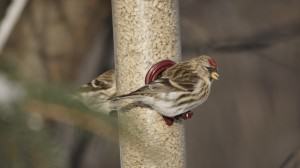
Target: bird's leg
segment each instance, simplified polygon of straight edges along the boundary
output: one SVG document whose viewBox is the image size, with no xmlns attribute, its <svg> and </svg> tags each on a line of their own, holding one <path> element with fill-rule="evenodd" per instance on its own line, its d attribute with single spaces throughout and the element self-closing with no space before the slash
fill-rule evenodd
<svg viewBox="0 0 300 168">
<path fill-rule="evenodd" d="M 192 118 L 193 114 L 193 112 L 189 111 L 184 113 L 180 115 L 179 114 L 179 118 L 184 119 L 182 120 L 186 120 Z"/>
<path fill-rule="evenodd" d="M 166 124 L 169 126 L 173 125 L 174 119 L 174 118 L 163 116 L 162 116 Z"/>
</svg>

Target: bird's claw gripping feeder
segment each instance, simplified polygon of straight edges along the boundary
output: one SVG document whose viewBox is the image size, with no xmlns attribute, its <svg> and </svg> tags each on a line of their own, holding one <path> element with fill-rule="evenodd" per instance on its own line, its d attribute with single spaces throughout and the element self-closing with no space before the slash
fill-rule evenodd
<svg viewBox="0 0 300 168">
<path fill-rule="evenodd" d="M 163 60 L 153 65 L 152 66 L 148 71 L 145 78 L 145 84 L 148 84 L 155 80 L 159 78 L 164 71 L 176 64 L 174 61 L 170 60 Z M 186 120 L 192 118 L 193 114 L 191 111 L 188 111 L 188 112 L 181 114 L 177 116 L 173 117 L 162 116 L 166 124 L 169 126 L 173 125 L 173 123 L 175 120 L 179 120 L 181 119 Z"/>
</svg>

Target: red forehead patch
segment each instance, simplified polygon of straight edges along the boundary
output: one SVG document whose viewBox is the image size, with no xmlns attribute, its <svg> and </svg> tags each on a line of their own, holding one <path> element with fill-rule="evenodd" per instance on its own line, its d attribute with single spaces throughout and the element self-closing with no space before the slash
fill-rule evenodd
<svg viewBox="0 0 300 168">
<path fill-rule="evenodd" d="M 212 58 L 208 59 L 208 61 L 210 65 L 210 66 L 215 67 L 217 67 L 217 65 L 216 61 Z"/>
</svg>

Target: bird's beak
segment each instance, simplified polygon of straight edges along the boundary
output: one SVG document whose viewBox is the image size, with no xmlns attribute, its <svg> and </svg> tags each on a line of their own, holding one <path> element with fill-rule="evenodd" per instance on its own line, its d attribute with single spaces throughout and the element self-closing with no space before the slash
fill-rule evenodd
<svg viewBox="0 0 300 168">
<path fill-rule="evenodd" d="M 212 72 L 211 74 L 211 78 L 215 80 L 218 80 L 219 78 L 219 74 L 216 72 Z"/>
</svg>

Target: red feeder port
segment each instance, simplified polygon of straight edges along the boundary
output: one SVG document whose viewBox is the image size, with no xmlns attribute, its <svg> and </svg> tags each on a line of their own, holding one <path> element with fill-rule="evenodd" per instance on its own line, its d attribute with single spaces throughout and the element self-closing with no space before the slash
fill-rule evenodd
<svg viewBox="0 0 300 168">
<path fill-rule="evenodd" d="M 149 70 L 146 75 L 145 79 L 145 83 L 148 84 L 157 79 L 162 72 L 163 72 L 170 67 L 176 64 L 174 61 L 168 60 L 163 60 L 153 65 Z"/>
</svg>

